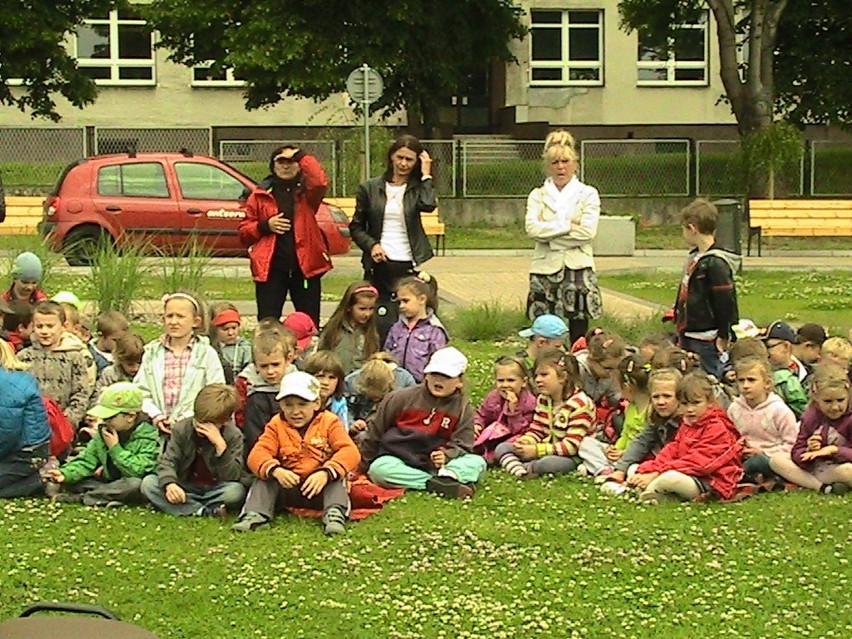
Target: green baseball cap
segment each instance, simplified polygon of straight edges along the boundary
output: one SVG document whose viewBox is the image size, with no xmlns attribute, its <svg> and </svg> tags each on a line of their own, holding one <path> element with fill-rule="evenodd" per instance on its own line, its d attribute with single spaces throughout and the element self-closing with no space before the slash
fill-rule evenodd
<svg viewBox="0 0 852 639">
<path fill-rule="evenodd" d="M 88 410 L 88 414 L 100 419 L 109 419 L 121 413 L 139 412 L 142 408 L 143 398 L 141 390 L 135 385 L 129 382 L 119 382 L 106 387 L 103 391 L 97 404 Z"/>
</svg>

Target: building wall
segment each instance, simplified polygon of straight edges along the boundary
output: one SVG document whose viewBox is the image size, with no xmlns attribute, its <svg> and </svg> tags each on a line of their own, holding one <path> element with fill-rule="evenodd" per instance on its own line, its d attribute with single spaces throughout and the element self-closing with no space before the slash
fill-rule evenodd
<svg viewBox="0 0 852 639">
<path fill-rule="evenodd" d="M 708 86 L 692 87 L 651 87 L 637 86 L 637 33 L 628 34 L 619 29 L 618 0 L 522 0 L 521 4 L 529 16 L 529 9 L 604 9 L 603 34 L 604 85 L 597 87 L 530 87 L 530 36 L 512 46 L 519 63 L 508 67 L 506 82 L 506 105 L 515 108 L 515 123 L 548 122 L 553 125 L 607 125 L 692 124 L 728 125 L 736 123 L 728 106 L 718 100 L 724 91 L 719 75 L 719 58 L 712 13 L 708 27 L 709 54 L 708 59 Z"/>
</svg>

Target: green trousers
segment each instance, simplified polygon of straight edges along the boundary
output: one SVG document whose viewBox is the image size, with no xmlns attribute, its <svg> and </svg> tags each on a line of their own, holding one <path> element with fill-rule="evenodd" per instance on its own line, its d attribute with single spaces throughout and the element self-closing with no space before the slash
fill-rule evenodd
<svg viewBox="0 0 852 639">
<path fill-rule="evenodd" d="M 417 490 L 425 490 L 427 481 L 435 474 L 407 465 L 402 459 L 389 455 L 383 455 L 374 460 L 368 469 L 368 476 L 373 483 L 386 487 L 398 487 Z M 445 466 L 446 470 L 452 472 L 461 483 L 476 483 L 484 472 L 486 468 L 486 461 L 481 456 L 473 454 L 465 454 L 447 462 Z"/>
</svg>

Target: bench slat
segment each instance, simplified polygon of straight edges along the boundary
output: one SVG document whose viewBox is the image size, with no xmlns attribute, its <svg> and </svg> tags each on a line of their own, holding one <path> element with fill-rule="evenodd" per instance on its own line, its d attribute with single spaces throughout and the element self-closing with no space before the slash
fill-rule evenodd
<svg viewBox="0 0 852 639">
<path fill-rule="evenodd" d="M 839 209 L 852 211 L 852 200 L 749 200 L 749 210 L 798 210 L 819 209 L 830 210 Z"/>
</svg>

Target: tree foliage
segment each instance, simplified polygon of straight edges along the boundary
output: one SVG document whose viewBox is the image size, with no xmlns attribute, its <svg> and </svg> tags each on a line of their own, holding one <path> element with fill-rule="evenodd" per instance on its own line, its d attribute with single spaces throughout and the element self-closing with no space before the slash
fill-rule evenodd
<svg viewBox="0 0 852 639">
<path fill-rule="evenodd" d="M 160 32 L 162 45 L 169 49 L 171 60 L 189 65 L 212 60 L 215 68 L 231 68 L 247 82 L 245 98 L 248 109 L 274 105 L 287 95 L 320 100 L 343 89 L 347 75 L 364 62 L 379 71 L 385 79 L 385 94 L 370 109 L 392 112 L 405 107 L 411 116 L 420 114 L 428 128 L 433 124 L 438 104 L 456 93 L 458 86 L 492 60 L 511 61 L 510 40 L 525 36 L 521 9 L 511 0 L 447 0 L 440 2 L 421 0 L 399 0 L 391 4 L 374 0 L 306 0 L 302 2 L 283 2 L 276 0 L 157 0 L 144 11 L 152 24 Z"/>
<path fill-rule="evenodd" d="M 66 51 L 64 43 L 67 33 L 74 30 L 86 18 L 105 14 L 116 4 L 116 0 L 4 0 L 0 5 L 0 104 L 13 106 L 32 116 L 58 120 L 55 101 L 56 94 L 64 96 L 73 105 L 79 108 L 94 101 L 96 93 L 94 82 L 77 67 L 76 60 Z M 22 80 L 21 87 L 11 87 L 9 80 Z"/>
</svg>

